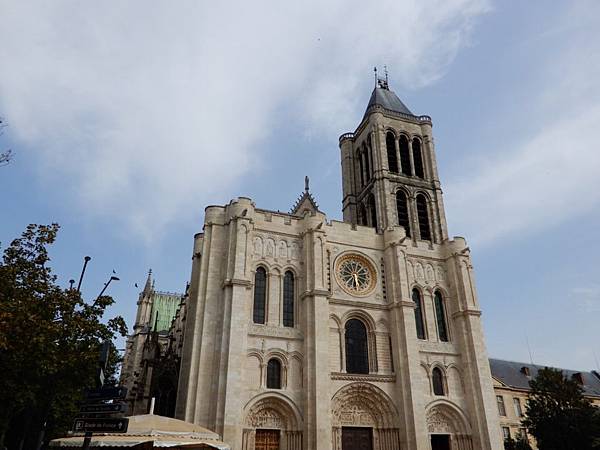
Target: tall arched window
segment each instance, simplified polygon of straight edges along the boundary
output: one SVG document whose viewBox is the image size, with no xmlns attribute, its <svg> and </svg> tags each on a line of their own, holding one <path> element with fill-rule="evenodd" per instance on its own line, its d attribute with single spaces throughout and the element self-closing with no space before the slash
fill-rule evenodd
<svg viewBox="0 0 600 450">
<path fill-rule="evenodd" d="M 388 164 L 389 171 L 395 173 L 399 173 L 398 166 L 398 161 L 396 153 L 396 149 L 395 138 L 394 133 L 388 132 L 386 136 L 386 144 Z"/>
<path fill-rule="evenodd" d="M 443 376 L 441 369 L 437 367 L 435 367 L 432 372 L 432 382 L 434 395 L 438 395 L 441 396 L 445 395 Z"/>
<path fill-rule="evenodd" d="M 438 336 L 441 342 L 448 342 L 448 334 L 446 320 L 444 304 L 443 298 L 440 292 L 436 291 L 434 295 L 435 311 L 436 315 L 436 319 L 438 331 Z"/>
<path fill-rule="evenodd" d="M 419 194 L 416 198 L 416 203 L 418 219 L 420 235 L 421 240 L 431 240 L 431 234 L 429 222 L 429 218 L 427 200 L 423 194 Z"/>
<path fill-rule="evenodd" d="M 405 227 L 406 234 L 409 238 L 411 235 L 410 222 L 409 218 L 407 198 L 405 192 L 400 189 L 396 194 L 396 201 L 398 220 L 399 225 Z"/>
<path fill-rule="evenodd" d="M 421 296 L 419 290 L 415 288 L 412 292 L 412 299 L 415 304 L 415 318 L 417 337 L 419 339 L 426 339 L 425 332 L 425 328 L 424 323 L 422 303 Z"/>
<path fill-rule="evenodd" d="M 267 370 L 267 388 L 272 389 L 281 389 L 281 364 L 279 360 L 273 358 L 268 361 Z"/>
<path fill-rule="evenodd" d="M 284 327 L 294 327 L 294 274 L 290 271 L 286 271 L 284 276 L 283 295 L 283 323 Z"/>
<path fill-rule="evenodd" d="M 357 319 L 352 319 L 346 322 L 345 329 L 346 366 L 346 372 L 364 374 L 369 373 L 367 335 L 367 331 L 363 322 Z"/>
<path fill-rule="evenodd" d="M 363 173 L 363 169 L 364 170 L 362 157 L 363 157 L 361 152 L 360 149 L 356 152 L 356 158 L 358 161 L 359 168 L 358 166 L 361 187 L 365 185 L 364 171 Z"/>
<path fill-rule="evenodd" d="M 364 144 L 363 145 L 363 149 L 365 161 L 366 182 L 368 183 L 370 181 L 371 177 L 371 160 L 369 148 Z"/>
<path fill-rule="evenodd" d="M 409 144 L 408 139 L 405 135 L 401 135 L 399 141 L 399 147 L 401 168 L 402 174 L 409 176 L 412 174 L 411 169 L 409 150 Z"/>
<path fill-rule="evenodd" d="M 265 324 L 266 288 L 266 270 L 262 267 L 258 267 L 255 274 L 254 293 L 253 318 L 253 322 L 260 324 Z"/>
<path fill-rule="evenodd" d="M 368 206 L 370 214 L 371 227 L 376 228 L 377 228 L 377 213 L 375 203 L 375 199 L 373 194 L 370 194 L 368 200 Z"/>
<path fill-rule="evenodd" d="M 365 206 L 361 203 L 359 207 L 358 221 L 359 225 L 368 226 L 367 212 Z"/>
<path fill-rule="evenodd" d="M 424 178 L 424 171 L 422 155 L 421 148 L 421 143 L 419 139 L 415 138 L 412 143 L 413 157 L 415 175 L 420 178 Z"/>
</svg>

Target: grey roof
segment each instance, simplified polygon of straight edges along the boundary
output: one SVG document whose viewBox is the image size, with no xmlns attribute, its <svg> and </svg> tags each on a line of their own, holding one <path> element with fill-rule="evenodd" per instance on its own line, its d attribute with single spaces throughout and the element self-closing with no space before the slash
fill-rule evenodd
<svg viewBox="0 0 600 450">
<path fill-rule="evenodd" d="M 373 106 L 378 105 L 388 110 L 405 114 L 414 115 L 398 97 L 396 94 L 384 85 L 379 84 L 374 88 L 365 112 L 365 116 L 370 108 Z"/>
<path fill-rule="evenodd" d="M 529 384 L 529 380 L 535 378 L 539 370 L 547 366 L 536 365 L 518 362 L 495 359 L 489 359 L 492 376 L 508 386 L 519 389 L 530 389 Z M 583 381 L 582 387 L 584 395 L 591 396 L 600 397 L 600 375 L 596 371 L 588 372 L 558 368 L 567 378 L 571 378 L 575 374 L 581 374 Z M 524 367 L 529 368 L 529 376 L 527 376 L 522 369 Z"/>
</svg>

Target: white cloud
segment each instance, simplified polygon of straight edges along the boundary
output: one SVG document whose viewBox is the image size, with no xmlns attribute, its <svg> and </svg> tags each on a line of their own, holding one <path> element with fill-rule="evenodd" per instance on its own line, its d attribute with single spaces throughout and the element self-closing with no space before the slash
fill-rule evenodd
<svg viewBox="0 0 600 450">
<path fill-rule="evenodd" d="M 327 2 L 195 2 L 13 2 L 3 4 L 0 20 L 0 59 L 4 68 L 0 73 L 0 101 L 3 116 L 10 121 L 12 134 L 38 156 L 45 184 L 60 182 L 62 191 L 84 214 L 109 218 L 150 239 L 170 221 L 200 209 L 208 197 L 217 195 L 253 168 L 260 141 L 269 136 L 276 117 L 271 116 L 277 108 L 305 108 L 297 114 L 319 132 L 338 133 L 340 118 L 330 119 L 338 111 L 348 121 L 348 111 L 364 106 L 353 104 L 359 79 L 368 76 L 374 63 L 388 63 L 405 87 L 418 87 L 438 79 L 467 40 L 472 21 L 488 9 L 486 0 L 442 0 L 431 2 L 389 0 L 372 5 L 338 0 Z"/>
<path fill-rule="evenodd" d="M 600 285 L 590 285 L 586 286 L 572 288 L 569 294 L 569 298 L 580 308 L 587 312 L 596 312 L 600 311 Z"/>
<path fill-rule="evenodd" d="M 595 23 L 589 18 L 598 16 L 581 4 L 574 7 L 562 20 L 579 25 L 555 31 L 561 34 L 563 46 L 550 48 L 547 64 L 534 70 L 538 80 L 528 98 L 532 103 L 529 117 L 525 117 L 517 102 L 514 117 L 490 117 L 490 121 L 525 120 L 530 126 L 529 133 L 518 142 L 513 142 L 513 137 L 505 135 L 490 143 L 485 152 L 494 156 L 488 160 L 483 159 L 473 168 L 448 184 L 447 189 L 448 209 L 452 209 L 453 226 L 472 237 L 471 241 L 487 246 L 512 233 L 524 235 L 558 224 L 593 210 L 600 202 L 600 156 L 597 133 L 600 120 L 600 39 L 590 39 L 590 33 L 598 35 Z M 600 12 L 600 6 L 587 3 L 591 9 Z"/>
</svg>

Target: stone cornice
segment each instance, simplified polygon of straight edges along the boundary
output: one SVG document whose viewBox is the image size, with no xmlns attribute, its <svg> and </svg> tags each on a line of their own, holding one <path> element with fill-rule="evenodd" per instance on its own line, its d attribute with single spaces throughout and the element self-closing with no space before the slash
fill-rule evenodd
<svg viewBox="0 0 600 450">
<path fill-rule="evenodd" d="M 357 381 L 368 382 L 389 382 L 393 383 L 397 380 L 395 374 L 390 374 L 386 375 L 380 374 L 355 374 L 336 372 L 331 372 L 331 380 Z"/>
<path fill-rule="evenodd" d="M 334 304 L 354 307 L 357 308 L 373 309 L 384 310 L 389 310 L 391 305 L 383 304 L 375 304 L 361 301 L 357 300 L 348 300 L 344 299 L 330 298 L 329 301 L 330 304 Z"/>
<path fill-rule="evenodd" d="M 465 317 L 472 316 L 476 317 L 480 317 L 482 313 L 481 312 L 480 310 L 473 310 L 469 309 L 469 310 L 458 311 L 453 313 L 451 316 L 452 318 Z"/>
<path fill-rule="evenodd" d="M 299 340 L 303 339 L 303 335 L 301 331 L 295 328 L 289 327 L 276 327 L 267 325 L 255 324 L 250 324 L 248 327 L 248 335 L 274 337 L 280 338 L 295 339 Z"/>
<path fill-rule="evenodd" d="M 314 289 L 303 292 L 300 297 L 300 298 L 304 300 L 305 298 L 319 296 L 328 297 L 332 294 L 329 290 L 321 289 Z"/>
<path fill-rule="evenodd" d="M 252 282 L 248 280 L 238 279 L 232 278 L 234 279 L 227 279 L 222 283 L 222 287 L 237 286 L 243 286 L 247 288 L 251 288 L 252 284 Z"/>
</svg>

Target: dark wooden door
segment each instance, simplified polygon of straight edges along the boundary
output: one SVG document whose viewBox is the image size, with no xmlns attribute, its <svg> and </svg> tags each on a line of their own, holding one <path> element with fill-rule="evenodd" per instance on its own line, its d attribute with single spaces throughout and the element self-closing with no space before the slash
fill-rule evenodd
<svg viewBox="0 0 600 450">
<path fill-rule="evenodd" d="M 256 430 L 255 441 L 255 450 L 279 450 L 279 444 L 280 434 L 279 430 L 262 430 L 258 429 L 260 430 Z"/>
<path fill-rule="evenodd" d="M 348 427 L 342 427 L 342 450 L 373 450 L 372 441 L 372 428 Z"/>
<path fill-rule="evenodd" d="M 451 450 L 450 441 L 450 437 L 451 436 L 442 434 L 440 435 L 431 435 L 431 440 L 432 450 Z"/>
</svg>

